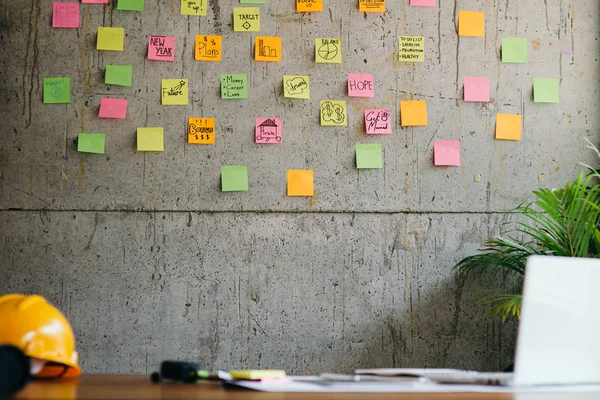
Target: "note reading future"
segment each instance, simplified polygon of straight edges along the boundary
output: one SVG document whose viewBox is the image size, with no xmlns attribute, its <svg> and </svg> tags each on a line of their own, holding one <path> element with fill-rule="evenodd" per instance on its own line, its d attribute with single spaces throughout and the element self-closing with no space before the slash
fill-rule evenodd
<svg viewBox="0 0 600 400">
<path fill-rule="evenodd" d="M 189 84 L 187 79 L 162 79 L 162 105 L 188 105 L 188 88 Z"/>
</svg>

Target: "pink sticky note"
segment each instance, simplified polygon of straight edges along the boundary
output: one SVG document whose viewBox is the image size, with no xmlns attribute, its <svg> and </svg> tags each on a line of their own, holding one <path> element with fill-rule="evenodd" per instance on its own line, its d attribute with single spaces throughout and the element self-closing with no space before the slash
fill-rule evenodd
<svg viewBox="0 0 600 400">
<path fill-rule="evenodd" d="M 72 2 L 53 2 L 53 10 L 52 27 L 57 28 L 79 28 L 80 8 L 80 4 Z"/>
<path fill-rule="evenodd" d="M 434 166 L 460 166 L 460 141 L 454 140 L 434 140 Z"/>
<path fill-rule="evenodd" d="M 174 54 L 175 50 L 175 37 L 171 36 L 149 36 L 148 55 L 148 59 L 153 60 L 174 61 L 175 56 Z"/>
<path fill-rule="evenodd" d="M 265 144 L 276 144 L 282 142 L 282 118 L 257 118 L 255 122 L 255 142 Z"/>
<path fill-rule="evenodd" d="M 126 117 L 128 101 L 127 99 L 107 98 L 102 98 L 99 113 L 99 118 L 114 118 L 125 119 Z"/>
<path fill-rule="evenodd" d="M 410 0 L 410 6 L 414 6 L 431 7 L 435 7 L 436 5 L 436 1 L 434 0 Z"/>
<path fill-rule="evenodd" d="M 488 77 L 464 77 L 464 101 L 469 102 L 490 102 L 490 92 L 489 81 Z"/>
<path fill-rule="evenodd" d="M 392 132 L 391 114 L 390 109 L 378 109 L 374 110 L 365 110 L 365 119 L 366 133 L 370 135 L 379 134 L 391 134 Z"/>
<path fill-rule="evenodd" d="M 108 4 L 108 0 L 82 0 L 82 3 L 85 4 Z"/>
<path fill-rule="evenodd" d="M 374 97 L 374 76 L 371 74 L 348 74 L 348 95 L 351 97 Z"/>
</svg>

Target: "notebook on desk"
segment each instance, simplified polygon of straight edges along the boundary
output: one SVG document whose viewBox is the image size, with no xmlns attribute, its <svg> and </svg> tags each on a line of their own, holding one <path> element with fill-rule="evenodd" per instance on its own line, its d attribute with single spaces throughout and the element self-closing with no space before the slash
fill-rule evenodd
<svg viewBox="0 0 600 400">
<path fill-rule="evenodd" d="M 598 309 L 600 302 L 600 259 L 593 259 L 541 256 L 532 256 L 527 259 L 527 263 L 522 301 L 521 318 L 519 322 L 514 373 L 493 373 L 448 369 L 418 369 L 404 368 L 355 370 L 356 375 L 405 376 L 420 376 L 441 383 L 450 383 L 500 385 L 600 384 L 600 313 Z"/>
</svg>

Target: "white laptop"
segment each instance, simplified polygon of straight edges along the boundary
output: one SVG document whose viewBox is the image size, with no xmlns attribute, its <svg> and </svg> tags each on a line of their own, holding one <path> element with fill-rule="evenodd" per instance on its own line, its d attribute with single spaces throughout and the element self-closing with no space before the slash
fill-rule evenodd
<svg viewBox="0 0 600 400">
<path fill-rule="evenodd" d="M 356 375 L 399 376 L 419 376 L 443 383 L 493 384 L 500 385 L 600 384 L 600 259 L 541 256 L 531 256 L 527 260 L 522 302 L 521 317 L 519 322 L 514 373 L 488 373 L 472 371 L 445 369 L 410 369 L 404 368 L 355 370 Z"/>
</svg>

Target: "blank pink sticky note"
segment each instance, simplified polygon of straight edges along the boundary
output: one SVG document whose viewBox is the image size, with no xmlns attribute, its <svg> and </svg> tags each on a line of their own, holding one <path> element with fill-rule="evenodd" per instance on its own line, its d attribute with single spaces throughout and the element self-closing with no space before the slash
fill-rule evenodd
<svg viewBox="0 0 600 400">
<path fill-rule="evenodd" d="M 374 76 L 371 74 L 348 74 L 348 95 L 351 97 L 374 97 Z"/>
<path fill-rule="evenodd" d="M 255 142 L 262 144 L 277 144 L 282 142 L 282 118 L 257 118 L 255 122 Z"/>
<path fill-rule="evenodd" d="M 82 0 L 82 3 L 85 4 L 108 4 L 108 0 Z"/>
<path fill-rule="evenodd" d="M 370 135 L 383 134 L 391 134 L 392 132 L 391 114 L 390 109 L 378 109 L 374 110 L 365 110 L 365 121 L 366 133 Z"/>
<path fill-rule="evenodd" d="M 99 118 L 113 118 L 126 119 L 128 100 L 126 99 L 106 98 L 102 98 L 99 113 Z"/>
<path fill-rule="evenodd" d="M 80 4 L 72 2 L 53 2 L 53 8 L 52 27 L 57 28 L 79 28 L 80 10 Z"/>
<path fill-rule="evenodd" d="M 149 36 L 148 55 L 148 59 L 153 60 L 174 61 L 175 55 L 175 37 L 171 36 Z"/>
<path fill-rule="evenodd" d="M 490 102 L 490 96 L 489 77 L 464 77 L 464 101 L 469 102 Z"/>
<path fill-rule="evenodd" d="M 434 140 L 434 166 L 460 166 L 460 141 L 454 140 Z"/>
<path fill-rule="evenodd" d="M 410 6 L 414 6 L 431 7 L 435 7 L 436 5 L 436 1 L 434 0 L 410 0 Z"/>
</svg>

